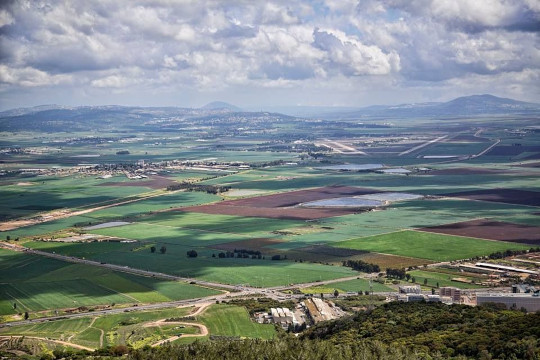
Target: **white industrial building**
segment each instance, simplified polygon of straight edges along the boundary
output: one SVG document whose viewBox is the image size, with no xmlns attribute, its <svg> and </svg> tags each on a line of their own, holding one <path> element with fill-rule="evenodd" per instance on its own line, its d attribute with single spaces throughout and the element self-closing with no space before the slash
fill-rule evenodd
<svg viewBox="0 0 540 360">
<path fill-rule="evenodd" d="M 493 303 L 504 304 L 509 309 L 518 309 L 525 308 L 529 312 L 533 312 L 540 311 L 540 297 L 538 294 L 530 293 L 477 293 L 477 305 L 480 305 L 488 303 Z"/>
</svg>

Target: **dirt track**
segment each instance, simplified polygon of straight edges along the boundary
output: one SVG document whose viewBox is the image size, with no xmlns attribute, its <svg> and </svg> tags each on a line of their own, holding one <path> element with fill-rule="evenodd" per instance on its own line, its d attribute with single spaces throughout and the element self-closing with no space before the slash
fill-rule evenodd
<svg viewBox="0 0 540 360">
<path fill-rule="evenodd" d="M 94 351 L 95 349 L 76 344 L 59 340 L 50 339 L 46 338 L 29 336 L 21 336 L 16 335 L 12 336 L 0 336 L 0 340 L 6 340 L 19 338 L 32 339 L 40 340 L 48 342 L 56 343 L 57 344 L 67 346 L 81 350 Z"/>
</svg>

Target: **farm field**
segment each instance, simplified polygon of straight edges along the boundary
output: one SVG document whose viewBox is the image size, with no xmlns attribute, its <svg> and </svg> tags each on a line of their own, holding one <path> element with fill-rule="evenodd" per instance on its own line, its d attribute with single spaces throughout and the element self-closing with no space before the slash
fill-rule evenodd
<svg viewBox="0 0 540 360">
<path fill-rule="evenodd" d="M 509 249 L 527 249 L 527 246 L 514 243 L 499 242 L 486 240 L 414 231 L 400 231 L 387 234 L 373 236 L 354 239 L 334 244 L 334 246 L 383 253 L 399 255 L 420 258 L 435 261 L 446 261 L 469 258 L 479 255 L 486 255 L 498 251 L 503 251 Z"/>
<path fill-rule="evenodd" d="M 372 283 L 372 287 L 370 288 L 369 280 L 363 279 L 355 279 L 353 280 L 343 281 L 320 286 L 316 286 L 300 289 L 304 293 L 317 295 L 318 293 L 331 294 L 336 290 L 341 293 L 352 292 L 356 292 L 354 293 L 369 291 L 371 289 L 375 292 L 391 292 L 396 290 L 381 283 L 374 281 Z"/>
<path fill-rule="evenodd" d="M 427 285 L 425 286 L 436 287 L 438 283 L 439 287 L 448 286 L 464 289 L 482 288 L 483 286 L 477 284 L 461 282 L 457 281 L 452 281 L 453 278 L 461 278 L 470 281 L 477 281 L 482 279 L 478 278 L 467 276 L 457 273 L 453 274 L 442 272 L 430 271 L 414 270 L 407 273 L 414 277 L 415 277 L 416 284 Z M 427 279 L 427 284 L 424 283 L 425 279 Z"/>
<path fill-rule="evenodd" d="M 231 305 L 221 304 L 219 305 L 213 305 L 200 315 L 196 317 L 196 321 L 200 321 L 208 327 L 210 334 L 214 335 L 236 337 L 241 337 L 269 339 L 276 335 L 276 331 L 273 324 L 258 324 L 251 320 L 246 308 Z"/>
<path fill-rule="evenodd" d="M 0 249 L 0 281 L 2 285 L 0 291 L 0 315 L 13 315 L 24 311 L 33 312 L 55 309 L 75 308 L 83 306 L 120 304 L 127 303 L 149 303 L 202 297 L 220 293 L 221 292 L 180 282 L 164 281 L 131 275 L 81 264 L 72 264 L 57 260 Z M 15 310 L 12 304 L 17 304 Z"/>
<path fill-rule="evenodd" d="M 269 236 L 272 231 L 305 225 L 304 221 L 297 221 L 273 219 L 264 219 L 253 217 L 247 217 L 223 215 L 216 214 L 214 215 L 192 212 L 181 211 L 169 211 L 146 217 L 140 219 L 141 222 L 175 227 L 236 234 L 249 234 L 252 236 L 261 236 L 259 235 Z"/>
<path fill-rule="evenodd" d="M 354 271 L 344 267 L 307 263 L 299 263 L 283 260 L 277 261 L 269 260 L 271 252 L 264 260 L 255 259 L 229 258 L 220 259 L 211 255 L 219 251 L 201 249 L 198 258 L 186 258 L 186 252 L 193 248 L 180 245 L 166 245 L 167 250 L 165 254 L 151 253 L 148 247 L 134 252 L 133 249 L 140 248 L 140 244 L 134 243 L 127 244 L 102 242 L 102 243 L 70 244 L 46 242 L 32 242 L 25 245 L 34 248 L 71 256 L 76 256 L 114 264 L 122 265 L 187 277 L 192 277 L 228 284 L 249 284 L 253 286 L 275 286 L 320 280 L 327 280 L 355 275 Z M 157 249 L 162 245 L 158 244 Z"/>
<path fill-rule="evenodd" d="M 429 232 L 453 235 L 466 236 L 487 239 L 535 245 L 540 245 L 540 227 L 484 220 L 475 220 L 471 221 L 450 224 L 420 229 L 420 230 Z"/>
</svg>

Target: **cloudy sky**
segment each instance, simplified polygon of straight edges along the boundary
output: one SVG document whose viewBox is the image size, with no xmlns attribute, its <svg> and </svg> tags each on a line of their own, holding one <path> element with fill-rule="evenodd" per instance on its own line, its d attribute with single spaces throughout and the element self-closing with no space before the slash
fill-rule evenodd
<svg viewBox="0 0 540 360">
<path fill-rule="evenodd" d="M 364 105 L 447 100 L 457 96 L 486 93 L 540 103 L 540 0 L 267 0 L 57 0 L 0 0 L 0 109 L 43 104 L 84 105 L 98 104 L 200 106 L 212 100 L 228 101 L 242 107 L 282 105 L 366 106 Z"/>
</svg>

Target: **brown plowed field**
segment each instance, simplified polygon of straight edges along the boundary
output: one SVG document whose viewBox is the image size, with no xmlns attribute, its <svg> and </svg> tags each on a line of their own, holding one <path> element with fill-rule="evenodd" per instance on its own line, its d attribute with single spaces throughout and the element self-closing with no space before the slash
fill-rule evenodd
<svg viewBox="0 0 540 360">
<path fill-rule="evenodd" d="M 149 179 L 151 180 L 135 181 L 113 182 L 108 182 L 100 184 L 100 186 L 119 186 L 146 187 L 154 189 L 160 189 L 165 188 L 173 184 L 177 184 L 177 182 L 169 178 L 160 176 L 154 176 Z"/>
<path fill-rule="evenodd" d="M 176 209 L 174 210 L 214 214 L 274 218 L 281 219 L 308 220 L 353 214 L 359 210 L 347 208 L 299 208 L 291 207 L 304 202 L 341 197 L 377 193 L 381 191 L 364 188 L 340 186 L 335 186 L 289 192 L 227 201 L 206 205 L 195 206 Z"/>
<path fill-rule="evenodd" d="M 455 235 L 479 238 L 520 243 L 536 245 L 540 245 L 540 227 L 493 221 L 483 219 L 424 228 L 418 230 L 451 235 Z"/>
<path fill-rule="evenodd" d="M 295 208 L 274 208 L 252 207 L 225 205 L 221 205 L 224 203 L 214 204 L 180 208 L 175 210 L 181 211 L 194 212 L 212 214 L 258 217 L 297 220 L 309 220 L 323 218 L 346 215 L 355 213 L 355 209 L 317 209 Z"/>
<path fill-rule="evenodd" d="M 445 194 L 443 196 L 463 198 L 474 200 L 497 202 L 520 205 L 540 206 L 540 192 L 511 189 L 488 189 L 484 190 L 478 190 L 455 193 Z"/>
<path fill-rule="evenodd" d="M 287 207 L 296 205 L 305 202 L 334 198 L 379 193 L 380 191 L 372 189 L 366 188 L 342 186 L 335 186 L 333 187 L 323 187 L 314 189 L 293 191 L 289 192 L 261 196 L 235 200 L 224 201 L 219 204 L 223 205 L 252 207 L 269 208 Z"/>
</svg>

